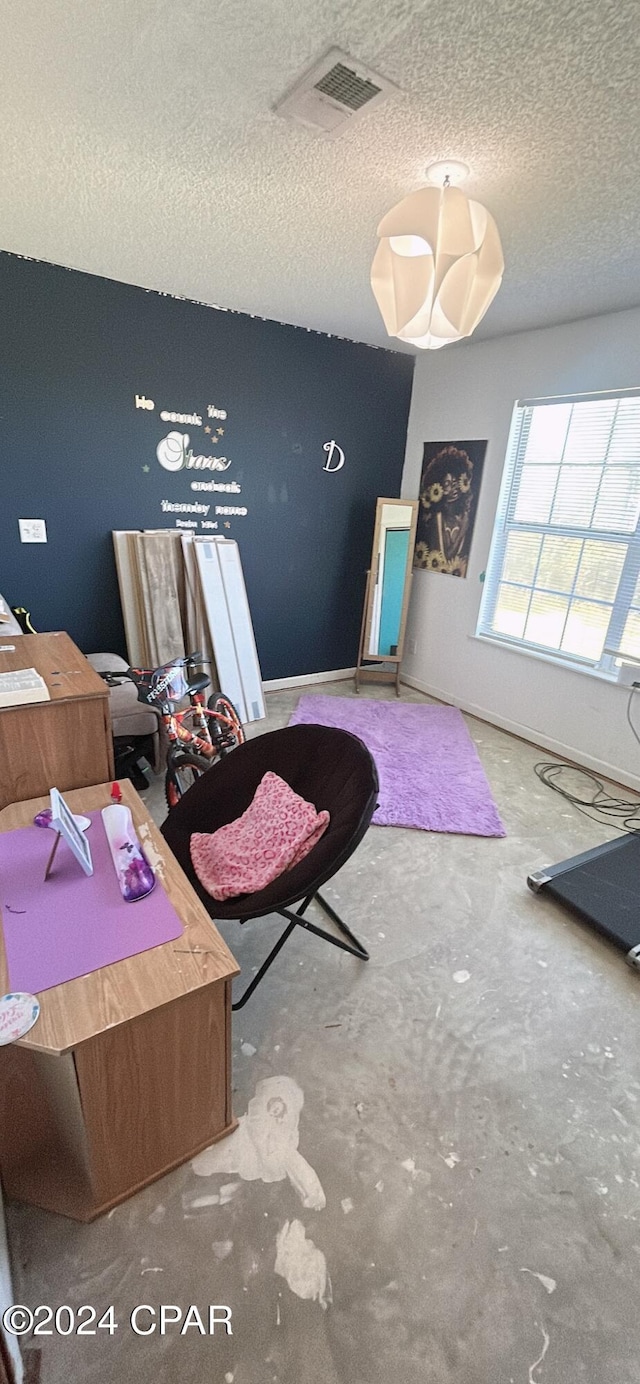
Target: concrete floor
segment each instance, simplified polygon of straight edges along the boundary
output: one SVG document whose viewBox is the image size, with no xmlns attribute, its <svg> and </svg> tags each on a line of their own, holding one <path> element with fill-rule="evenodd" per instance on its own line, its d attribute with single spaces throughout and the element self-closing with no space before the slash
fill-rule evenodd
<svg viewBox="0 0 640 1384">
<path fill-rule="evenodd" d="M 527 872 L 599 843 L 610 835 L 539 784 L 532 771 L 540 752 L 480 722 L 468 720 L 509 835 L 488 840 L 375 827 L 326 891 L 372 951 L 365 965 L 302 933 L 293 937 L 246 1009 L 234 1017 L 234 1110 L 244 1115 L 258 1083 L 275 1077 L 252 1107 L 256 1131 L 270 1093 L 271 1176 L 284 1174 L 277 1146 L 297 1084 L 303 1093 L 297 1173 L 280 1181 L 245 1180 L 228 1169 L 199 1177 L 189 1163 L 88 1228 L 14 1204 L 9 1210 L 18 1300 L 29 1303 L 114 1305 L 119 1328 L 112 1337 L 43 1339 L 43 1384 L 125 1380 L 133 1384 L 272 1384 L 627 1384 L 640 1382 L 637 1278 L 640 1271 L 640 1070 L 639 979 L 605 943 L 525 888 Z M 135 1337 L 127 1323 L 134 1304 L 229 1305 L 234 1334 Z M 221 926 L 247 977 L 265 954 L 278 922 Z M 298 1289 L 325 1297 L 303 1301 L 275 1270 L 277 1243 L 281 1265 L 288 1247 L 298 1269 Z M 285 724 L 299 692 L 270 694 L 268 728 Z M 350 696 L 351 683 L 318 688 Z M 404 688 L 407 701 L 428 700 Z"/>
</svg>

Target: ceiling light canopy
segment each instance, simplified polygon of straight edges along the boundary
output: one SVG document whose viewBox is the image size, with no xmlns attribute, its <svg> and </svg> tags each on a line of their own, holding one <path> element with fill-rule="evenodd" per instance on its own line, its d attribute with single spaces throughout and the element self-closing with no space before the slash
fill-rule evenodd
<svg viewBox="0 0 640 1384">
<path fill-rule="evenodd" d="M 468 199 L 460 188 L 451 184 L 468 175 L 466 166 L 450 159 L 428 169 L 428 176 L 441 182 L 410 194 L 384 216 L 378 227 L 379 244 L 371 268 L 371 285 L 389 335 L 424 349 L 436 349 L 472 334 L 481 320 L 499 289 L 505 265 L 495 220 L 481 203 Z"/>
</svg>

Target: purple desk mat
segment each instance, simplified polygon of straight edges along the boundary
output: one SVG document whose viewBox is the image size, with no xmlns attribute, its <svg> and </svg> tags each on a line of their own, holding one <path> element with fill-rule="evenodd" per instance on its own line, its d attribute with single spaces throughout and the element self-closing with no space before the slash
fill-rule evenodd
<svg viewBox="0 0 640 1384">
<path fill-rule="evenodd" d="M 93 824 L 87 831 L 95 873 L 86 877 L 63 839 L 59 843 L 50 877 L 45 883 L 44 874 L 54 841 L 53 831 L 32 826 L 0 834 L 0 900 L 10 989 L 35 994 L 180 937 L 184 929 L 158 878 L 153 892 L 141 901 L 127 902 L 122 899 L 99 810 L 88 814 Z"/>
</svg>

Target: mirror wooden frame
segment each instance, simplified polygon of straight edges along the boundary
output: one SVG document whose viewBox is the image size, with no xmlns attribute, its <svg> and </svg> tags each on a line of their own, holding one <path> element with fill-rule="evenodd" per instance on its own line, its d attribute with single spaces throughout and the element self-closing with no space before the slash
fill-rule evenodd
<svg viewBox="0 0 640 1384">
<path fill-rule="evenodd" d="M 396 694 L 400 695 L 399 682 L 411 585 L 415 538 L 419 506 L 419 501 L 399 498 L 378 497 L 377 501 L 371 562 L 367 575 L 365 598 L 362 619 L 357 663 L 355 673 L 355 685 L 358 692 L 361 682 L 395 683 Z M 395 655 L 365 653 L 370 641 L 373 617 L 375 590 L 378 570 L 380 541 L 384 506 L 402 507 L 411 510 L 407 556 L 405 570 L 397 651 Z M 393 664 L 395 667 L 368 666 Z"/>
</svg>

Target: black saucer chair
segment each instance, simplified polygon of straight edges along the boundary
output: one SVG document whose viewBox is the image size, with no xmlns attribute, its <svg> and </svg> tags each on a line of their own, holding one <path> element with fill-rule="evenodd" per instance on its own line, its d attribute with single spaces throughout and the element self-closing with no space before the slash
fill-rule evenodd
<svg viewBox="0 0 640 1384">
<path fill-rule="evenodd" d="M 201 776 L 172 810 L 160 830 L 212 918 L 245 921 L 277 912 L 288 923 L 269 955 L 233 1009 L 242 1008 L 296 926 L 300 926 L 364 961 L 369 954 L 319 891 L 352 854 L 364 836 L 377 804 L 378 778 L 375 764 L 364 743 L 347 731 L 315 725 L 296 725 L 258 736 L 240 746 Z M 259 892 L 237 896 L 221 902 L 213 899 L 200 884 L 190 858 L 190 836 L 195 832 L 212 832 L 239 817 L 247 809 L 265 773 L 272 770 L 318 810 L 329 810 L 331 820 L 323 836 L 306 858 Z M 314 898 L 348 941 L 329 933 L 307 919 L 306 912 Z"/>
</svg>

